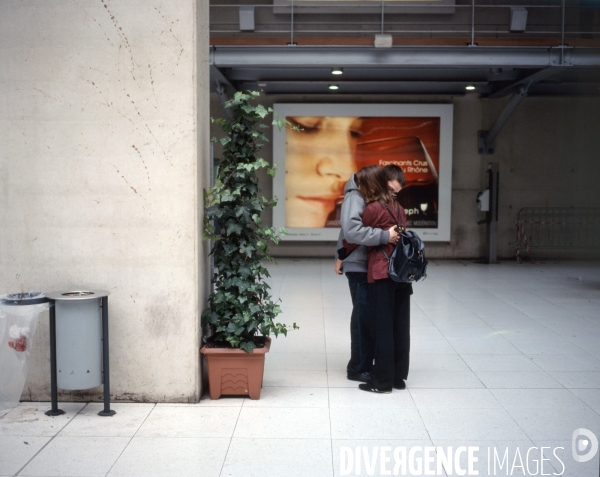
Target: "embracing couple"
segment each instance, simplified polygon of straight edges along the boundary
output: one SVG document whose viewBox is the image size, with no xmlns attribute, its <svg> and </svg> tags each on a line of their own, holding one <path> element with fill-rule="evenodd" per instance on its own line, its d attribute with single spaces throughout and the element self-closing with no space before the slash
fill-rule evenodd
<svg viewBox="0 0 600 477">
<path fill-rule="evenodd" d="M 388 261 L 400 237 L 398 227 L 404 227 L 406 222 L 405 212 L 395 198 L 405 183 L 404 173 L 400 167 L 393 165 L 383 167 L 372 165 L 363 168 L 351 177 L 345 186 L 341 215 L 341 230 L 337 249 L 335 270 L 337 274 L 345 273 L 348 279 L 353 305 L 351 320 L 351 357 L 347 367 L 347 379 L 364 382 L 359 385 L 360 390 L 378 393 L 390 393 L 393 389 L 405 389 L 409 368 L 410 338 L 410 296 L 412 292 L 411 284 L 392 281 L 388 275 Z"/>
</svg>

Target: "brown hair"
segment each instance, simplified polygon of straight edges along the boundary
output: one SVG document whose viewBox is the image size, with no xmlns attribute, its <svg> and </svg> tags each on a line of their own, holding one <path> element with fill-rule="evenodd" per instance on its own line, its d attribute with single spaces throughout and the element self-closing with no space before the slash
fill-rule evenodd
<svg viewBox="0 0 600 477">
<path fill-rule="evenodd" d="M 383 173 L 387 182 L 397 180 L 402 188 L 405 186 L 406 182 L 405 176 L 402 168 L 394 164 L 387 164 L 383 169 Z"/>
<path fill-rule="evenodd" d="M 366 203 L 377 201 L 383 204 L 393 201 L 388 190 L 387 183 L 383 173 L 383 169 L 377 165 L 371 165 L 361 168 L 356 175 L 356 181 L 361 194 Z"/>
</svg>

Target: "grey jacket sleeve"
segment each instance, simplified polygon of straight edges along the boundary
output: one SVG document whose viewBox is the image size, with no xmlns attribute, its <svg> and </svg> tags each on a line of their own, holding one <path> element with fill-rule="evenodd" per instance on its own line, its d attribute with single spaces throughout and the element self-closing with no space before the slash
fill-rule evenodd
<svg viewBox="0 0 600 477">
<path fill-rule="evenodd" d="M 376 228 L 367 227 L 362 224 L 362 216 L 365 206 L 364 201 L 358 192 L 347 195 L 342 205 L 341 218 L 342 231 L 345 239 L 350 243 L 369 246 L 376 246 L 388 243 L 389 239 L 389 231 Z"/>
</svg>

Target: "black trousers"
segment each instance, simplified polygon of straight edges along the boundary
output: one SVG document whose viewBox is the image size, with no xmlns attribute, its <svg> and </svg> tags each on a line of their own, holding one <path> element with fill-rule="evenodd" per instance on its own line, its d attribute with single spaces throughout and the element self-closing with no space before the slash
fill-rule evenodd
<svg viewBox="0 0 600 477">
<path fill-rule="evenodd" d="M 390 389 L 394 383 L 407 378 L 409 370 L 410 338 L 410 295 L 412 295 L 412 284 L 394 282 L 390 279 L 383 279 L 369 284 L 369 301 L 375 339 L 374 363 L 371 374 L 373 384 L 380 389 Z"/>
<path fill-rule="evenodd" d="M 346 272 L 348 280 L 353 306 L 350 324 L 351 338 L 351 357 L 347 367 L 347 372 L 349 375 L 372 371 L 371 370 L 373 359 L 374 340 L 372 336 L 372 330 L 368 296 L 367 272 Z"/>
</svg>

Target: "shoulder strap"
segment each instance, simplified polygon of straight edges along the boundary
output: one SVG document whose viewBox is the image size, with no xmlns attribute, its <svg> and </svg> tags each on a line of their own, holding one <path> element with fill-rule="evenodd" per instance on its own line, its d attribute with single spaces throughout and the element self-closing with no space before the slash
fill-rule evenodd
<svg viewBox="0 0 600 477">
<path fill-rule="evenodd" d="M 386 204 L 384 207 L 392 217 L 395 220 L 396 224 L 399 224 L 398 218 L 397 218 Z"/>
<path fill-rule="evenodd" d="M 390 262 L 391 259 L 390 258 L 384 249 L 383 246 L 380 245 L 378 248 L 381 252 L 382 251 L 387 261 Z"/>
<path fill-rule="evenodd" d="M 396 205 L 401 208 L 399 209 L 400 213 L 401 221 L 395 216 L 387 205 L 385 205 L 385 207 L 388 212 L 399 226 L 401 227 L 402 231 L 406 230 L 405 223 L 406 225 L 406 219 L 402 208 L 397 202 Z"/>
<path fill-rule="evenodd" d="M 406 230 L 406 215 L 403 207 L 401 205 L 400 208 L 400 213 L 402 221 L 402 224 L 401 224 Z"/>
</svg>

